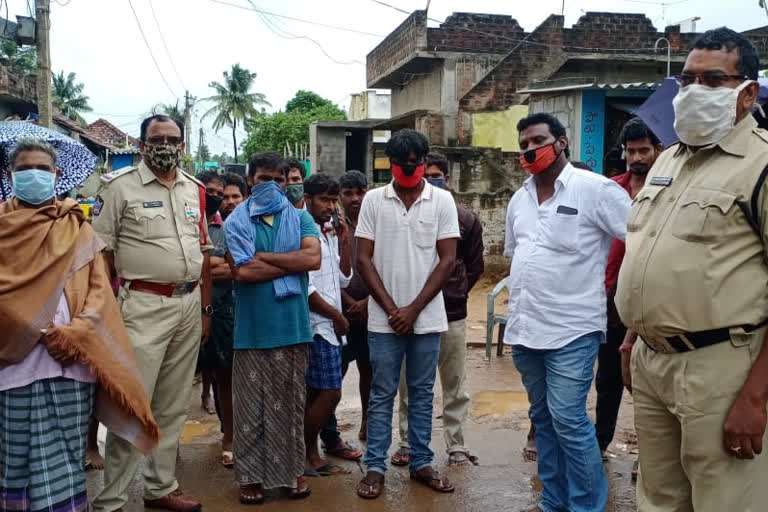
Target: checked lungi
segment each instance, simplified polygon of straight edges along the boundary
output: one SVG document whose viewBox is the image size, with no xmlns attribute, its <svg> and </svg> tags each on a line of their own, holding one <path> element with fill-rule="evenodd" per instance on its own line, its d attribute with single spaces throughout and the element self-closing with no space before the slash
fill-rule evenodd
<svg viewBox="0 0 768 512">
<path fill-rule="evenodd" d="M 0 511 L 44 512 L 81 512 L 87 510 L 87 497 L 84 467 L 87 433 L 95 396 L 95 385 L 64 378 L 53 378 L 36 381 L 26 386 L 0 391 Z"/>
</svg>

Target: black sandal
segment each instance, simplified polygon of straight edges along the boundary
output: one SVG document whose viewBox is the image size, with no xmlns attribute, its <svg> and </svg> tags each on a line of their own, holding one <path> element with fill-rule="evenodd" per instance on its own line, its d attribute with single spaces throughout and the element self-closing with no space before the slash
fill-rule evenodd
<svg viewBox="0 0 768 512">
<path fill-rule="evenodd" d="M 247 505 L 258 505 L 264 503 L 265 499 L 261 485 L 258 484 L 240 485 L 239 498 L 240 503 Z M 259 490 L 254 492 L 254 489 L 258 489 Z"/>
</svg>

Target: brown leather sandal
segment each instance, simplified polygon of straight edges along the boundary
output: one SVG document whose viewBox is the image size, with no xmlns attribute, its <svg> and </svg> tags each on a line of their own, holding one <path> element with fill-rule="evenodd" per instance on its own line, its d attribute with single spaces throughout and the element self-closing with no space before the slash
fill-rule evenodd
<svg viewBox="0 0 768 512">
<path fill-rule="evenodd" d="M 455 489 L 453 485 L 449 482 L 447 478 L 443 477 L 435 470 L 431 467 L 427 467 L 415 472 L 411 471 L 410 478 L 440 493 L 452 493 Z"/>
<path fill-rule="evenodd" d="M 369 471 L 366 475 L 360 482 L 357 489 L 357 493 L 361 498 L 370 500 L 378 498 L 382 493 L 385 479 L 383 474 L 373 471 Z"/>
</svg>

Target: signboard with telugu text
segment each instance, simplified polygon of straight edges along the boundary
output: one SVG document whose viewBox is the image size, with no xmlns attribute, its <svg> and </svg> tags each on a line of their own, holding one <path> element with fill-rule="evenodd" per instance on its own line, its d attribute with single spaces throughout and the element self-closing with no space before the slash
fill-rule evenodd
<svg viewBox="0 0 768 512">
<path fill-rule="evenodd" d="M 605 128 L 605 92 L 601 90 L 583 90 L 582 95 L 582 116 L 580 122 L 581 129 L 580 160 L 591 167 L 597 173 L 603 174 L 603 163 Z"/>
</svg>

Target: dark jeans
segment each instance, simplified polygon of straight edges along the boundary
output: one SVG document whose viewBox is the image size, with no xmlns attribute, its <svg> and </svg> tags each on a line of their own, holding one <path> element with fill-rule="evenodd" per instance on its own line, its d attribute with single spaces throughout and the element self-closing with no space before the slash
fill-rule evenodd
<svg viewBox="0 0 768 512">
<path fill-rule="evenodd" d="M 597 393 L 596 416 L 596 435 L 601 452 L 606 450 L 612 441 L 615 433 L 618 415 L 622 399 L 623 387 L 621 369 L 621 360 L 619 348 L 622 343 L 626 333 L 626 327 L 608 327 L 606 344 L 601 344 L 598 355 L 598 368 L 595 381 L 595 386 Z"/>
</svg>

